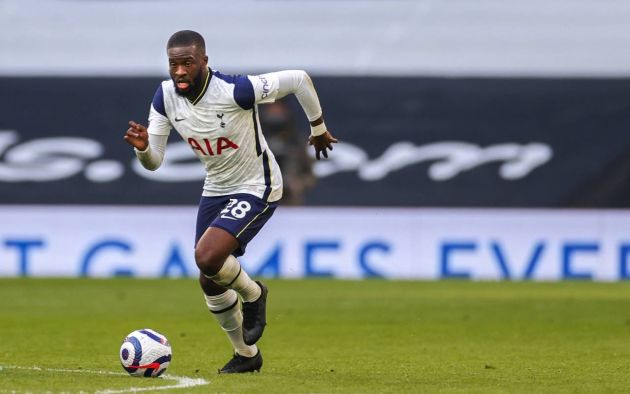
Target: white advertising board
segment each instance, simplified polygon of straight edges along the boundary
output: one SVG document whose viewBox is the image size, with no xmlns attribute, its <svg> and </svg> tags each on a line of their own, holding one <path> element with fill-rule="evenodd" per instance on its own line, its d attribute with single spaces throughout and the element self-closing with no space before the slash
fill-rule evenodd
<svg viewBox="0 0 630 394">
<path fill-rule="evenodd" d="M 474 280 L 548 280 L 578 279 L 609 281 L 630 279 L 630 212 L 609 210 L 417 209 L 343 208 L 296 208 L 280 207 L 258 236 L 248 245 L 247 252 L 241 259 L 245 268 L 253 275 L 289 278 L 316 277 L 355 278 L 378 277 L 402 279 L 432 279 L 466 278 Z M 162 277 L 197 276 L 193 248 L 196 207 L 30 206 L 0 206 L 0 276 L 110 277 L 115 276 Z"/>
</svg>

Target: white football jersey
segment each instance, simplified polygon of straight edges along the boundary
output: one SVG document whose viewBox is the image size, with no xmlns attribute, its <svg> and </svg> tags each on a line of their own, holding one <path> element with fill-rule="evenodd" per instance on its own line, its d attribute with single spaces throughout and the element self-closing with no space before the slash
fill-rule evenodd
<svg viewBox="0 0 630 394">
<path fill-rule="evenodd" d="M 176 93 L 173 81 L 169 79 L 161 83 L 156 92 L 150 110 L 148 132 L 152 134 L 169 136 L 171 129 L 175 129 L 188 144 L 205 167 L 206 175 L 202 196 L 216 196 L 239 193 L 251 194 L 270 202 L 279 200 L 282 195 L 282 180 L 279 166 L 262 133 L 258 117 L 257 104 L 274 102 L 278 93 L 278 79 L 273 73 L 254 76 L 237 76 L 225 75 L 212 69 L 197 100 L 192 102 Z"/>
</svg>

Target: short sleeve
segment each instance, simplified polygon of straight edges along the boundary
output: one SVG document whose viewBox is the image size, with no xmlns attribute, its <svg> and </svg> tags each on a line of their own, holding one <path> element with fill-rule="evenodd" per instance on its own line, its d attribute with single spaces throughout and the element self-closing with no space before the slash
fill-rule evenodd
<svg viewBox="0 0 630 394">
<path fill-rule="evenodd" d="M 235 102 L 242 108 L 246 110 L 252 109 L 255 103 L 255 97 L 252 82 L 245 76 L 240 75 L 233 78 L 234 88 L 234 93 L 233 93 Z"/>
<path fill-rule="evenodd" d="M 149 117 L 149 124 L 147 130 L 149 134 L 162 135 L 169 135 L 172 128 L 171 124 L 167 117 L 161 114 L 151 105 Z"/>
<path fill-rule="evenodd" d="M 152 101 L 152 105 L 155 110 L 159 113 L 164 116 L 166 116 L 165 108 L 164 103 L 164 98 L 162 86 L 160 83 L 155 93 Z"/>
<path fill-rule="evenodd" d="M 164 101 L 162 86 L 160 85 L 156 91 L 150 109 L 149 118 L 148 133 L 158 135 L 169 135 L 172 128 L 172 126 L 166 115 Z"/>
</svg>

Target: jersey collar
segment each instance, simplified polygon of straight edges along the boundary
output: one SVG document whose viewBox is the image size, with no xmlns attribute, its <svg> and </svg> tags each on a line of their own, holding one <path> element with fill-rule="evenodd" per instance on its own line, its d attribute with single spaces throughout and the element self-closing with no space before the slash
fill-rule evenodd
<svg viewBox="0 0 630 394">
<path fill-rule="evenodd" d="M 212 70 L 208 67 L 208 72 L 205 80 L 202 89 L 198 95 L 194 100 L 188 100 L 190 101 L 192 105 L 196 105 L 201 99 L 207 90 L 209 85 L 210 78 L 212 77 Z"/>
</svg>

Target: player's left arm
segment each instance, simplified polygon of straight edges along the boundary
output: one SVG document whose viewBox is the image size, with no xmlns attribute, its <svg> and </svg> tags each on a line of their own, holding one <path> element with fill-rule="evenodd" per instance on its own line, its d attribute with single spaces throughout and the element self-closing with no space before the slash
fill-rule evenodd
<svg viewBox="0 0 630 394">
<path fill-rule="evenodd" d="M 250 77 L 254 90 L 255 100 L 256 104 L 270 103 L 289 94 L 294 94 L 304 111 L 310 123 L 311 129 L 311 134 L 309 137 L 309 144 L 314 147 L 317 160 L 320 160 L 320 154 L 328 159 L 328 151 L 333 149 L 333 144 L 339 141 L 330 133 L 325 124 L 319 99 L 311 79 L 305 71 L 299 70 L 287 70 Z"/>
</svg>

